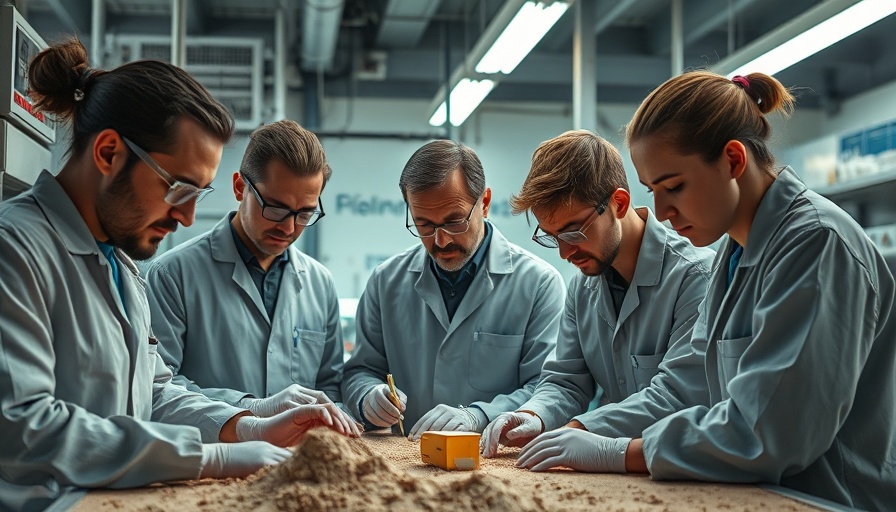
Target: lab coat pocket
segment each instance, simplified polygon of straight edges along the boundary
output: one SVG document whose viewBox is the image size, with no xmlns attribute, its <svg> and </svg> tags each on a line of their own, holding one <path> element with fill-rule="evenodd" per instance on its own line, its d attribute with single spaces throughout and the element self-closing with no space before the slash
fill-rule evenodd
<svg viewBox="0 0 896 512">
<path fill-rule="evenodd" d="M 726 340 L 721 338 L 718 342 L 719 368 L 723 382 L 727 384 L 737 375 L 739 363 L 741 357 L 753 340 L 753 336 L 749 336 L 740 338 Z"/>
<path fill-rule="evenodd" d="M 504 335 L 481 332 L 475 332 L 471 350 L 469 380 L 471 386 L 475 389 L 486 392 L 503 393 L 511 392 L 519 386 L 518 378 L 521 351 L 525 335 Z"/>
<path fill-rule="evenodd" d="M 651 380 L 658 372 L 658 367 L 665 355 L 665 353 L 650 355 L 631 355 L 630 358 L 633 370 L 633 375 L 638 391 L 642 390 L 649 386 Z"/>
<path fill-rule="evenodd" d="M 293 341 L 291 353 L 291 376 L 294 383 L 315 389 L 317 377 L 321 363 L 326 339 L 326 332 L 307 330 L 295 328 L 293 332 Z"/>
</svg>

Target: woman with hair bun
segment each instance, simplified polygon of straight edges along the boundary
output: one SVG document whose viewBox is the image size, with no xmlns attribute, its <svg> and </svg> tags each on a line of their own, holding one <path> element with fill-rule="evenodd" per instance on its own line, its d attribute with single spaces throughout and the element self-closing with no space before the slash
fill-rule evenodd
<svg viewBox="0 0 896 512">
<path fill-rule="evenodd" d="M 135 487 L 166 480 L 244 476 L 291 455 L 281 447 L 295 444 L 307 428 L 322 424 L 348 435 L 354 426 L 338 423 L 323 409 L 306 405 L 269 418 L 241 421 L 249 412 L 189 391 L 171 382 L 171 372 L 161 359 L 150 327 L 149 308 L 142 280 L 132 260 L 150 258 L 168 232 L 193 223 L 196 202 L 209 192 L 225 145 L 233 133 L 233 119 L 226 109 L 182 69 L 159 61 L 136 61 L 109 71 L 90 69 L 84 47 L 73 39 L 41 51 L 29 66 L 30 95 L 37 106 L 70 126 L 69 158 L 56 176 L 44 170 L 30 191 L 0 204 L 0 498 L 0 510 L 44 510 L 75 488 Z"/>
<path fill-rule="evenodd" d="M 654 196 L 656 215 L 697 246 L 706 246 L 722 238 L 711 281 L 692 336 L 692 350 L 704 354 L 709 401 L 662 417 L 644 431 L 632 432 L 617 420 L 626 409 L 649 410 L 650 390 L 596 411 L 602 425 L 587 432 L 567 428 L 542 435 L 522 451 L 520 465 L 537 471 L 560 465 L 597 473 L 620 467 L 629 472 L 649 472 L 654 479 L 773 483 L 852 507 L 875 510 L 892 509 L 896 495 L 896 316 L 894 312 L 894 278 L 884 260 L 856 222 L 832 202 L 807 189 L 791 167 L 778 168 L 767 144 L 771 130 L 765 114 L 791 111 L 794 97 L 775 78 L 759 73 L 728 79 L 708 71 L 685 73 L 666 82 L 646 97 L 627 128 L 626 140 L 640 180 Z"/>
</svg>

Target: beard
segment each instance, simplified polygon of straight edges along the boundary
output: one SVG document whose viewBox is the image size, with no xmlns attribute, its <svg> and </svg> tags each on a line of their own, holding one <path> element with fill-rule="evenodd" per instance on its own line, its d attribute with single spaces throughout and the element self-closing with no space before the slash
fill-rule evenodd
<svg viewBox="0 0 896 512">
<path fill-rule="evenodd" d="M 96 207 L 99 222 L 101 227 L 108 237 L 106 243 L 117 247 L 134 260 L 145 260 L 151 258 L 156 252 L 164 237 L 151 237 L 147 243 L 141 243 L 140 230 L 146 218 L 145 210 L 138 199 L 131 181 L 132 167 L 119 173 L 107 190 L 101 193 Z M 171 231 L 176 230 L 177 221 L 172 218 L 154 223 L 151 227 L 157 227 Z"/>
<path fill-rule="evenodd" d="M 439 267 L 448 272 L 456 272 L 463 268 L 472 258 L 474 252 L 452 242 L 443 248 L 433 246 L 433 248 L 430 252 L 430 255 Z M 450 263 L 443 261 L 440 257 L 441 254 L 449 253 L 456 251 L 460 253 L 461 257 L 459 261 L 455 263 Z"/>
<path fill-rule="evenodd" d="M 585 275 L 592 277 L 602 275 L 614 262 L 619 250 L 621 243 L 621 233 L 614 229 L 612 238 L 608 240 L 609 244 L 605 246 L 608 250 L 604 251 L 603 255 L 599 256 L 589 253 L 583 253 L 577 258 L 576 252 L 568 259 L 572 260 L 578 259 L 584 256 L 596 264 L 596 269 L 584 268 L 579 269 Z"/>
<path fill-rule="evenodd" d="M 480 223 L 473 239 L 474 243 L 469 247 L 465 247 L 452 241 L 444 247 L 439 247 L 434 243 L 428 252 L 438 266 L 443 270 L 447 272 L 456 272 L 462 269 L 472 258 L 484 239 L 485 231 L 485 227 L 484 223 Z M 455 262 L 447 262 L 439 258 L 443 254 L 448 253 L 456 251 L 462 256 Z"/>
</svg>

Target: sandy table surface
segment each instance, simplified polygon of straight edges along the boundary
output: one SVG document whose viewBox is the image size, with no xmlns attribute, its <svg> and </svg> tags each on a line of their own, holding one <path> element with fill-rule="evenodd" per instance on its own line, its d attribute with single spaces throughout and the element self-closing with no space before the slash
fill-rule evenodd
<svg viewBox="0 0 896 512">
<path fill-rule="evenodd" d="M 649 477 L 638 475 L 599 475 L 560 470 L 538 473 L 517 469 L 513 465 L 519 450 L 503 448 L 497 458 L 481 460 L 479 473 L 496 477 L 509 489 L 537 503 L 537 509 L 564 511 L 590 511 L 597 510 L 630 511 L 720 510 L 739 511 L 767 510 L 788 511 L 818 510 L 812 507 L 754 486 L 684 482 L 654 482 Z M 230 509 L 235 510 L 278 509 L 273 504 L 236 500 L 231 497 L 247 484 L 240 480 L 204 481 L 156 485 L 140 489 L 115 491 L 103 490 L 90 492 L 73 510 L 83 512 Z M 362 439 L 373 453 L 381 455 L 391 463 L 396 471 L 408 475 L 414 479 L 442 485 L 469 479 L 471 472 L 449 472 L 421 462 L 419 444 L 410 442 L 403 438 L 382 433 L 367 433 Z M 402 509 L 407 508 L 397 504 L 386 509 Z M 349 507 L 323 507 L 333 509 L 353 509 Z M 372 501 L 363 509 L 374 509 Z M 218 496 L 231 496 L 222 502 Z M 439 510 L 436 503 L 431 509 Z"/>
</svg>

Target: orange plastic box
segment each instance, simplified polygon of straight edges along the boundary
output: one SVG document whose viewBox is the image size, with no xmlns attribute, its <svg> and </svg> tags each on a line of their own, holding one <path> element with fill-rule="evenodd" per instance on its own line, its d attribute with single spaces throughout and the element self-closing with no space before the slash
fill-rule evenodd
<svg viewBox="0 0 896 512">
<path fill-rule="evenodd" d="M 448 432 L 427 431 L 422 434 L 420 447 L 423 462 L 437 466 L 447 470 L 474 470 L 479 469 L 479 453 L 480 433 L 452 431 Z"/>
</svg>

